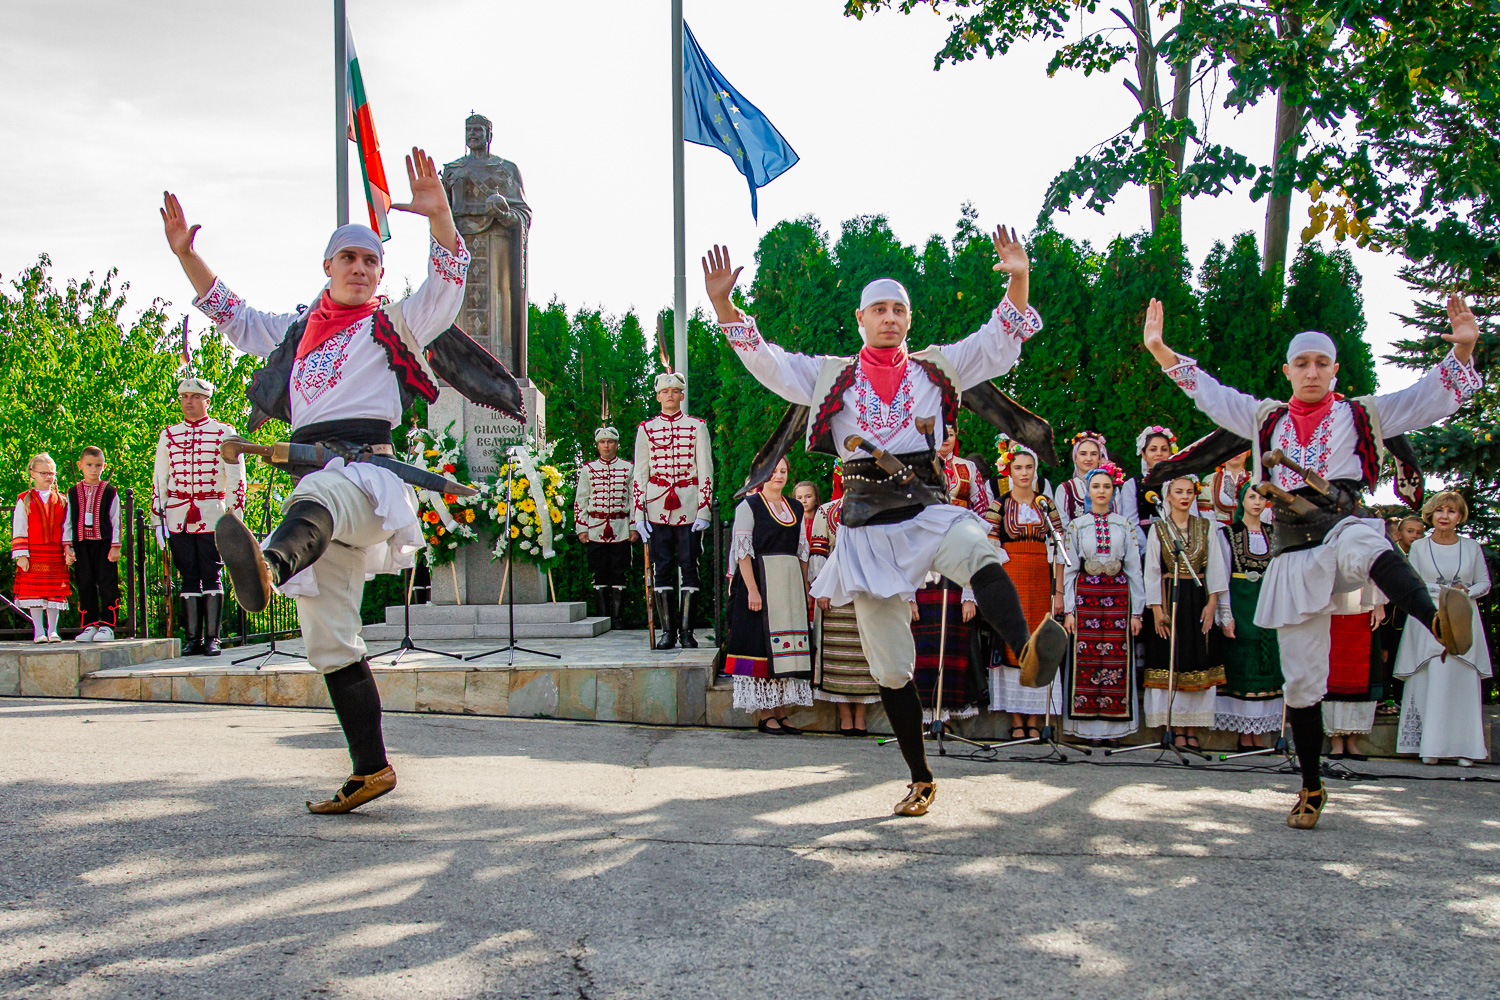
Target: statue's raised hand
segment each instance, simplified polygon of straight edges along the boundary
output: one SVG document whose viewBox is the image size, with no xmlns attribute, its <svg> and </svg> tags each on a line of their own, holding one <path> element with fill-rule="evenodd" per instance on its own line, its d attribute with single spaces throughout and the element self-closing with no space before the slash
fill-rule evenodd
<svg viewBox="0 0 1500 1000">
<path fill-rule="evenodd" d="M 731 293 L 743 267 L 735 268 L 732 264 L 727 247 L 715 245 L 702 260 L 707 294 L 716 311 L 721 322 L 734 322 L 739 318 L 739 314 L 731 299 Z"/>
<path fill-rule="evenodd" d="M 446 194 L 442 186 L 434 160 L 421 149 L 413 146 L 411 154 L 406 157 L 406 167 L 412 194 L 410 202 L 390 205 L 392 209 L 424 216 L 430 219 L 443 217 L 451 214 Z"/>
<path fill-rule="evenodd" d="M 999 260 L 992 268 L 997 271 L 1004 271 L 1011 276 L 1029 274 L 1029 257 L 1024 246 L 1018 239 L 1014 230 L 1001 225 L 991 237 Z"/>
<path fill-rule="evenodd" d="M 161 212 L 165 233 L 169 246 L 175 255 L 181 257 L 193 250 L 193 242 L 200 225 L 188 226 L 178 199 L 172 192 L 164 191 L 164 200 Z"/>
</svg>

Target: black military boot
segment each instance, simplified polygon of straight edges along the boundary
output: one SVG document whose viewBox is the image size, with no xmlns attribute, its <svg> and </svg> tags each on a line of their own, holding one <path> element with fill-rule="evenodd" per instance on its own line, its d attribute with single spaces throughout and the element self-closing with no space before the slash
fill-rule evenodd
<svg viewBox="0 0 1500 1000">
<path fill-rule="evenodd" d="M 223 593 L 204 594 L 204 614 L 203 619 L 204 623 L 202 655 L 213 657 L 221 655 L 220 637 L 223 602 Z"/>
<path fill-rule="evenodd" d="M 595 586 L 596 598 L 596 606 L 598 615 L 606 617 L 611 617 L 611 613 L 610 592 L 609 588 L 601 586 Z"/>
<path fill-rule="evenodd" d="M 623 628 L 623 612 L 625 600 L 625 590 L 621 587 L 611 587 L 609 590 L 611 606 L 610 615 L 613 628 Z"/>
<path fill-rule="evenodd" d="M 657 623 L 661 632 L 655 647 L 658 650 L 669 650 L 675 648 L 677 635 L 677 624 L 674 619 L 678 610 L 673 598 L 672 590 L 656 590 L 654 594 Z"/>
<path fill-rule="evenodd" d="M 298 500 L 288 507 L 281 523 L 272 534 L 263 550 L 247 527 L 232 513 L 226 513 L 215 525 L 215 538 L 218 550 L 233 583 L 237 603 L 248 612 L 253 613 L 266 609 L 275 588 L 318 560 L 331 542 L 334 528 L 331 512 L 315 501 Z"/>
<path fill-rule="evenodd" d="M 191 656 L 200 655 L 204 652 L 202 636 L 202 607 L 203 597 L 199 595 L 183 596 L 184 610 L 184 618 L 183 622 L 186 635 L 182 648 L 181 656 Z"/>
<path fill-rule="evenodd" d="M 679 643 L 684 648 L 698 648 L 698 643 L 693 633 L 691 621 L 691 603 L 694 591 L 684 590 L 681 595 L 681 602 L 679 636 Z"/>
</svg>

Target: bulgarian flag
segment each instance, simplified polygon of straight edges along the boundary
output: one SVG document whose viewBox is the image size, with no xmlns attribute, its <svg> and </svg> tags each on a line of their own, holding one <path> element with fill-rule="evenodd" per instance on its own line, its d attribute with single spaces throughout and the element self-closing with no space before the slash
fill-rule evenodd
<svg viewBox="0 0 1500 1000">
<path fill-rule="evenodd" d="M 387 216 L 392 200 L 379 149 L 379 144 L 359 65 L 351 30 L 345 22 L 347 67 L 346 76 L 349 110 L 350 139 L 358 144 L 359 161 L 371 227 L 385 241 L 391 238 Z"/>
</svg>

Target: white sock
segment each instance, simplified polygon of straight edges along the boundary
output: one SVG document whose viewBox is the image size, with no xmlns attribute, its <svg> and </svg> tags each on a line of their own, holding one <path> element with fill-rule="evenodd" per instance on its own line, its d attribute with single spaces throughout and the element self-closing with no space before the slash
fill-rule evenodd
<svg viewBox="0 0 1500 1000">
<path fill-rule="evenodd" d="M 41 638 L 46 636 L 46 632 L 44 622 L 44 612 L 42 608 L 31 608 L 29 611 L 34 627 L 34 637 Z"/>
<path fill-rule="evenodd" d="M 61 609 L 57 609 L 47 608 L 46 614 L 48 634 L 53 635 L 57 634 L 57 627 L 60 619 Z"/>
</svg>

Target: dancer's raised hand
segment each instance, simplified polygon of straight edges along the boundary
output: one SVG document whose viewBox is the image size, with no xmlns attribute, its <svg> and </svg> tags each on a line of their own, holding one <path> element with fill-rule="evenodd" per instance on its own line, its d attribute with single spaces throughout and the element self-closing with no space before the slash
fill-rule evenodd
<svg viewBox="0 0 1500 1000">
<path fill-rule="evenodd" d="M 1019 241 L 1013 228 L 1008 231 L 1005 225 L 1000 225 L 992 236 L 994 247 L 999 260 L 992 268 L 997 271 L 1003 271 L 1013 276 L 1029 274 L 1029 257 L 1023 243 Z"/>
<path fill-rule="evenodd" d="M 417 147 L 413 147 L 410 155 L 406 156 L 406 166 L 412 194 L 410 202 L 390 205 L 392 209 L 428 217 L 432 237 L 451 253 L 458 253 L 458 235 L 450 207 L 433 158 Z"/>
<path fill-rule="evenodd" d="M 176 195 L 168 191 L 164 191 L 163 206 L 160 211 L 163 220 L 165 233 L 169 246 L 175 255 L 181 257 L 194 249 L 193 244 L 197 231 L 202 227 L 198 225 L 188 226 L 179 201 Z"/>
<path fill-rule="evenodd" d="M 1452 332 L 1440 335 L 1453 345 L 1454 353 L 1460 361 L 1467 363 L 1470 358 L 1479 333 L 1477 320 L 1461 293 L 1453 292 L 1447 301 L 1447 311 Z"/>
<path fill-rule="evenodd" d="M 1143 344 L 1163 368 L 1169 368 L 1176 364 L 1178 359 L 1176 352 L 1166 345 L 1163 338 L 1164 320 L 1164 307 L 1158 299 L 1152 298 L 1147 307 L 1143 329 Z"/>
<path fill-rule="evenodd" d="M 715 308 L 719 321 L 724 323 L 735 322 L 742 318 L 739 310 L 732 304 L 731 293 L 744 267 L 733 267 L 729 251 L 726 246 L 714 245 L 702 259 L 707 294 Z"/>
</svg>

